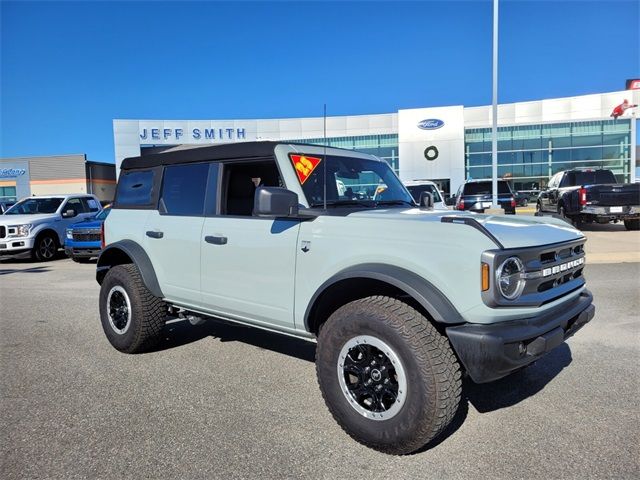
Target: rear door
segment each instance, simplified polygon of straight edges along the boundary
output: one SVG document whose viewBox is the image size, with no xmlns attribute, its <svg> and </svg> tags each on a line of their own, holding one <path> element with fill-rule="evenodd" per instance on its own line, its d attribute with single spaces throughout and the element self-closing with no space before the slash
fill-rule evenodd
<svg viewBox="0 0 640 480">
<path fill-rule="evenodd" d="M 187 306 L 200 304 L 200 241 L 204 219 L 206 189 L 210 166 L 209 162 L 195 164 L 169 165 L 164 168 L 158 208 L 150 212 L 145 225 L 144 247 L 151 260 L 164 296 L 171 301 Z"/>
</svg>

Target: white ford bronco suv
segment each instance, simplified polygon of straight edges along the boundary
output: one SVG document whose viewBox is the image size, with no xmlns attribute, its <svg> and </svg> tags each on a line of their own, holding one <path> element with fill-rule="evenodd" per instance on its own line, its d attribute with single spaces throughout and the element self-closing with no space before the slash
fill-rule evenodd
<svg viewBox="0 0 640 480">
<path fill-rule="evenodd" d="M 541 358 L 592 319 L 595 309 L 583 275 L 585 258 L 583 234 L 561 220 L 532 217 L 506 217 L 434 210 L 428 192 L 416 203 L 386 162 L 375 157 L 341 149 L 275 142 L 245 142 L 148 155 L 123 160 L 113 211 L 104 224 L 105 248 L 97 263 L 97 280 L 101 285 L 99 305 L 102 326 L 110 343 L 121 352 L 142 352 L 157 343 L 166 321 L 182 317 L 190 320 L 221 319 L 317 342 L 316 365 L 318 381 L 327 406 L 340 426 L 357 441 L 385 453 L 400 454 L 415 452 L 436 438 L 452 420 L 460 402 L 462 374 L 479 383 L 498 379 Z"/>
<path fill-rule="evenodd" d="M 65 194 L 67 195 L 33 196 L 22 199 L 7 210 L 4 214 L 0 215 L 0 255 L 11 255 L 30 252 L 33 259 L 40 261 L 47 261 L 54 258 L 59 248 L 65 244 L 66 227 L 95 215 L 103 209 L 97 197 L 89 194 Z"/>
</svg>

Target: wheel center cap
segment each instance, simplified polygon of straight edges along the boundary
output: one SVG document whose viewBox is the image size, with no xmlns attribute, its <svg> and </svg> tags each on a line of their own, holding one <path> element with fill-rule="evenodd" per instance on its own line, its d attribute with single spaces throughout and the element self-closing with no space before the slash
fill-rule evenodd
<svg viewBox="0 0 640 480">
<path fill-rule="evenodd" d="M 376 382 L 380 380 L 382 376 L 380 371 L 377 369 L 373 369 L 371 372 L 371 379 Z"/>
</svg>

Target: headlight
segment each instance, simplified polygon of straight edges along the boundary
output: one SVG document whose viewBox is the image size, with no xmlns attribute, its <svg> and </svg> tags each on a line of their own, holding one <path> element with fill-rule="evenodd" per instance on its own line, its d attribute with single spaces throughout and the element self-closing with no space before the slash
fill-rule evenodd
<svg viewBox="0 0 640 480">
<path fill-rule="evenodd" d="M 30 230 L 32 226 L 31 224 L 25 224 L 21 225 L 8 226 L 8 231 L 8 236 L 17 237 L 25 237 L 29 235 Z"/>
<path fill-rule="evenodd" d="M 66 231 L 66 238 L 71 240 L 73 239 L 73 235 L 72 230 L 68 229 Z"/>
<path fill-rule="evenodd" d="M 525 286 L 525 279 L 523 278 L 524 270 L 524 266 L 521 260 L 517 257 L 509 257 L 501 263 L 496 272 L 496 282 L 502 295 L 509 300 L 514 300 L 520 296 Z"/>
</svg>

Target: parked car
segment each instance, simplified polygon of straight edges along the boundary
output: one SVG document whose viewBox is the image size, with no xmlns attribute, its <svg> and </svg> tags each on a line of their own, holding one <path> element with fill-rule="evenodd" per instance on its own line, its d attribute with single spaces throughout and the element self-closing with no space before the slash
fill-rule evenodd
<svg viewBox="0 0 640 480">
<path fill-rule="evenodd" d="M 514 196 L 516 204 L 516 206 L 526 207 L 528 204 L 530 200 L 530 196 L 529 192 L 522 192 L 516 191 L 515 193 L 514 191 Z"/>
<path fill-rule="evenodd" d="M 625 184 L 618 184 L 612 170 L 604 169 L 574 169 L 556 173 L 550 180 L 546 189 L 540 192 L 536 206 L 536 212 L 539 216 L 545 213 L 556 213 L 560 216 L 577 225 L 583 222 L 608 223 L 614 221 L 623 221 L 627 230 L 638 230 L 640 226 L 640 185 L 635 183 Z"/>
<path fill-rule="evenodd" d="M 22 199 L 6 211 L 0 218 L 0 255 L 30 252 L 33 258 L 40 261 L 47 261 L 54 258 L 58 250 L 64 243 L 66 227 L 82 219 L 93 216 L 101 210 L 100 202 L 95 196 L 84 194 L 74 194 L 70 195 L 34 196 Z"/>
<path fill-rule="evenodd" d="M 66 235 L 64 247 L 66 255 L 76 262 L 81 263 L 87 262 L 92 258 L 98 257 L 102 250 L 102 228 L 104 221 L 110 213 L 110 206 L 106 206 L 103 210 L 93 217 L 87 218 L 83 221 L 72 225 L 66 229 Z"/>
<path fill-rule="evenodd" d="M 478 383 L 493 381 L 537 361 L 590 321 L 596 311 L 582 273 L 585 265 L 584 234 L 556 218 L 523 217 L 518 219 L 439 210 L 417 206 L 388 163 L 376 157 L 347 150 L 310 145 L 273 142 L 244 142 L 128 158 L 122 161 L 115 202 L 103 228 L 106 245 L 97 263 L 96 279 L 100 285 L 99 308 L 103 331 L 114 348 L 127 353 L 143 352 L 162 340 L 166 321 L 182 318 L 194 324 L 206 319 L 219 319 L 317 342 L 316 369 L 319 385 L 329 410 L 343 429 L 359 442 L 392 455 L 414 452 L 438 436 L 452 422 L 460 404 L 463 373 Z M 384 199 L 374 201 L 372 188 L 367 198 L 355 199 L 339 195 L 337 179 L 353 185 L 385 185 Z M 282 383 L 282 395 L 292 386 Z M 570 397 L 562 407 L 572 409 Z"/>
<path fill-rule="evenodd" d="M 13 201 L 4 201 L 0 202 L 0 214 L 4 214 L 9 208 L 15 204 L 15 202 Z"/>
<path fill-rule="evenodd" d="M 435 209 L 442 210 L 449 210 L 444 201 L 444 197 L 434 182 L 427 180 L 415 180 L 411 181 L 405 181 L 403 183 L 417 204 L 419 204 L 421 195 L 424 191 L 432 194 Z"/>
<path fill-rule="evenodd" d="M 492 180 L 470 180 L 460 186 L 455 196 L 448 200 L 448 204 L 454 205 L 454 209 L 463 211 L 467 210 L 479 213 L 484 213 L 485 209 L 491 208 L 492 202 Z M 506 180 L 498 180 L 498 205 L 503 208 L 506 214 L 515 214 L 516 203 L 514 195 L 509 184 Z"/>
</svg>

